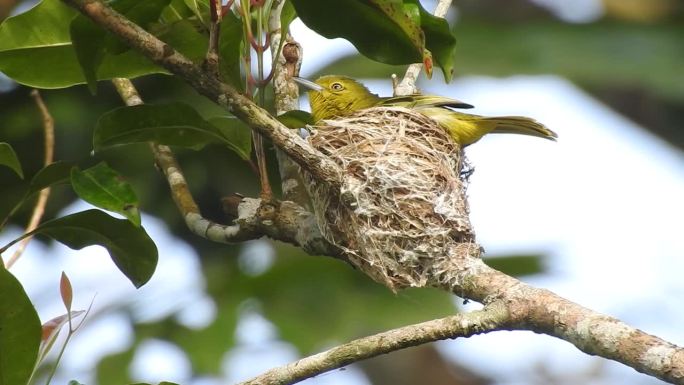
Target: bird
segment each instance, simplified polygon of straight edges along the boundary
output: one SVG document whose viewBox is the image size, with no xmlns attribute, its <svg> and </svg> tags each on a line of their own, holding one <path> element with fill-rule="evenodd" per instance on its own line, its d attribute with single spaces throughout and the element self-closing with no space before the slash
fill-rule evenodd
<svg viewBox="0 0 684 385">
<path fill-rule="evenodd" d="M 464 147 L 476 142 L 485 135 L 491 133 L 512 133 L 533 136 L 555 141 L 557 137 L 556 133 L 537 121 L 527 117 L 513 116 L 488 117 L 454 111 L 455 108 L 468 109 L 474 106 L 458 100 L 441 96 L 417 94 L 394 97 L 381 97 L 371 92 L 368 88 L 358 81 L 350 77 L 335 75 L 325 75 L 314 81 L 298 77 L 292 77 L 296 82 L 309 89 L 308 96 L 314 122 L 350 115 L 357 111 L 374 107 L 404 107 L 418 112 L 436 121 L 449 135 L 455 142 Z"/>
</svg>

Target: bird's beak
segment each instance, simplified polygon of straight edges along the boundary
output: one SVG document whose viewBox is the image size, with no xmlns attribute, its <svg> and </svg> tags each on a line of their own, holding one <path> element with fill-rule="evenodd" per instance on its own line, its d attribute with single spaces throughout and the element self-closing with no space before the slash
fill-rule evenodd
<svg viewBox="0 0 684 385">
<path fill-rule="evenodd" d="M 321 91 L 325 88 L 307 79 L 299 77 L 292 77 L 292 79 L 300 85 L 314 91 Z"/>
</svg>

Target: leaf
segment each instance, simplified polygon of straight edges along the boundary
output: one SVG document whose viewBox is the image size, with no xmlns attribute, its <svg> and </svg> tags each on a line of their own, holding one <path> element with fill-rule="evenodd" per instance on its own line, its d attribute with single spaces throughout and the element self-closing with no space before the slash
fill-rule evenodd
<svg viewBox="0 0 684 385">
<path fill-rule="evenodd" d="M 276 117 L 277 120 L 287 127 L 291 129 L 303 128 L 307 125 L 313 125 L 314 123 L 312 115 L 308 112 L 300 110 L 290 110 Z"/>
<path fill-rule="evenodd" d="M 137 0 L 117 0 L 110 4 L 114 10 L 118 11 L 131 21 L 147 30 L 154 24 L 158 22 L 165 8 L 170 5 L 171 0 L 147 0 L 143 1 Z M 122 54 L 131 48 L 118 37 L 110 33 L 106 33 L 104 48 L 109 54 Z"/>
<path fill-rule="evenodd" d="M 59 161 L 51 164 L 38 171 L 31 180 L 28 186 L 24 185 L 17 186 L 17 188 L 5 193 L 0 204 L 0 218 L 5 218 L 11 216 L 35 193 L 45 188 L 59 183 L 63 183 L 68 181 L 70 170 L 74 163 Z"/>
<path fill-rule="evenodd" d="M 21 83 L 34 85 L 41 84 L 48 85 L 58 83 L 49 80 L 54 74 L 61 73 L 69 77 L 79 77 L 78 67 L 71 65 L 74 58 L 73 52 L 69 44 L 69 23 L 78 13 L 58 0 L 45 0 L 26 12 L 7 19 L 0 26 L 0 71 Z"/>
<path fill-rule="evenodd" d="M 5 142 L 0 142 L 0 164 L 8 167 L 12 169 L 19 177 L 23 179 L 23 173 L 21 165 L 19 160 L 11 145 Z"/>
<path fill-rule="evenodd" d="M 38 171 L 31 180 L 26 197 L 45 188 L 57 184 L 69 182 L 70 173 L 71 168 L 75 166 L 73 162 L 57 161 L 59 162 L 54 162 Z"/>
<path fill-rule="evenodd" d="M 183 20 L 193 15 L 193 13 L 186 5 L 184 0 L 172 0 L 170 4 L 162 11 L 161 19 L 165 22 L 173 22 Z"/>
<path fill-rule="evenodd" d="M 447 81 L 451 79 L 453 71 L 453 55 L 456 44 L 455 38 L 451 33 L 447 22 L 431 15 L 423 8 L 417 0 L 376 0 L 372 3 L 359 0 L 321 0 L 317 1 L 291 0 L 298 15 L 306 25 L 327 38 L 346 38 L 364 55 L 374 60 L 388 64 L 409 64 L 422 61 L 428 70 L 431 65 L 430 51 L 441 68 Z M 421 43 L 421 34 L 424 35 L 424 43 Z"/>
<path fill-rule="evenodd" d="M 246 160 L 250 159 L 251 149 L 251 141 L 252 137 L 251 130 L 247 125 L 235 117 L 229 116 L 221 116 L 219 117 L 213 117 L 209 119 L 209 122 L 220 131 L 225 139 L 225 144 L 242 158 Z"/>
<path fill-rule="evenodd" d="M 197 18 L 206 26 L 208 26 L 210 22 L 210 13 L 209 0 L 185 0 L 185 3 L 188 8 L 190 8 Z"/>
<path fill-rule="evenodd" d="M 241 59 L 240 59 L 242 48 L 243 28 L 241 20 L 236 17 L 232 12 L 228 12 L 222 19 L 220 32 L 219 49 L 220 54 L 219 67 L 220 74 L 225 81 L 242 91 L 243 85 L 241 74 Z"/>
<path fill-rule="evenodd" d="M 97 165 L 83 171 L 74 166 L 71 171 L 71 183 L 74 190 L 79 197 L 89 203 L 95 206 L 103 209 L 121 214 L 138 227 L 141 223 L 140 213 L 138 209 L 138 199 L 131 185 L 124 180 L 117 172 L 109 167 L 106 163 L 102 162 Z"/>
<path fill-rule="evenodd" d="M 38 363 L 42 362 L 53 346 L 63 326 L 69 324 L 69 316 L 72 320 L 86 312 L 84 311 L 71 311 L 70 314 L 66 314 L 53 318 L 42 325 L 42 332 L 38 358 Z"/>
<path fill-rule="evenodd" d="M 78 14 L 59 0 L 44 0 L 35 7 L 26 12 L 7 19 L 0 26 L 0 71 L 19 83 L 38 88 L 63 88 L 87 82 L 71 41 L 70 32 L 70 22 Z M 119 54 L 106 52 L 97 68 L 97 80 L 107 80 L 117 77 L 133 78 L 154 73 L 169 73 L 164 69 L 158 66 L 142 55 L 132 50 Z M 158 34 L 159 38 L 191 59 L 197 61 L 203 58 L 207 44 L 205 35 L 195 29 L 191 22 L 184 20 L 159 28 Z"/>
<path fill-rule="evenodd" d="M 435 16 L 420 6 L 420 12 L 421 26 L 426 36 L 426 48 L 431 51 L 436 63 L 442 70 L 446 82 L 449 83 L 453 78 L 456 49 L 456 39 L 450 29 L 448 22 L 443 18 Z M 408 0 L 418 4 L 418 0 Z"/>
<path fill-rule="evenodd" d="M 27 384 L 36 362 L 41 338 L 41 324 L 35 309 L 20 283 L 4 266 L 0 265 L 0 384 L 6 385 L 15 384 Z"/>
<path fill-rule="evenodd" d="M 72 286 L 69 279 L 63 271 L 60 278 L 60 295 L 67 312 L 70 312 L 72 303 L 73 295 L 73 291 Z"/>
<path fill-rule="evenodd" d="M 97 70 L 102 62 L 104 55 L 104 40 L 107 32 L 97 25 L 90 19 L 83 15 L 79 15 L 70 23 L 70 34 L 76 57 L 83 72 L 88 88 L 92 95 L 95 95 L 97 90 Z"/>
<path fill-rule="evenodd" d="M 96 93 L 97 72 L 106 53 L 117 55 L 125 52 L 129 49 L 122 41 L 96 24 L 89 18 L 83 15 L 79 15 L 70 23 L 70 35 L 78 61 L 83 71 L 88 87 L 92 94 Z M 145 28 L 150 23 L 159 19 L 162 11 L 169 4 L 170 0 L 150 0 L 141 2 L 137 0 L 118 0 L 111 4 L 112 8 L 125 16 L 133 22 Z"/>
<path fill-rule="evenodd" d="M 89 210 L 44 222 L 30 234 L 40 233 L 48 236 L 73 249 L 79 250 L 87 246 L 98 245 L 106 248 L 118 269 L 138 288 L 145 284 L 151 277 L 155 270 L 158 258 L 157 248 L 142 227 L 137 227 L 127 220 L 114 218 L 99 210 Z"/>
<path fill-rule="evenodd" d="M 280 24 L 281 22 L 281 31 L 288 31 L 290 23 L 297 17 L 296 11 L 293 5 L 291 0 L 286 0 L 281 11 Z"/>
<path fill-rule="evenodd" d="M 162 105 L 143 105 L 117 108 L 102 115 L 98 121 L 94 133 L 94 148 L 98 150 L 110 146 L 152 141 L 167 145 L 179 146 L 198 149 L 209 143 L 218 143 L 226 145 L 244 158 L 249 157 L 249 153 L 247 139 L 249 131 L 244 124 L 236 119 L 222 118 L 213 120 L 213 124 L 203 118 L 191 106 L 181 103 L 171 103 Z"/>
<path fill-rule="evenodd" d="M 421 28 L 420 21 L 421 16 L 420 11 L 420 4 L 408 2 L 405 4 L 400 0 L 370 0 L 376 7 L 395 23 L 399 26 L 411 42 L 416 50 L 421 53 L 423 63 L 428 77 L 431 77 L 432 67 L 432 55 L 425 47 L 425 35 Z"/>
</svg>

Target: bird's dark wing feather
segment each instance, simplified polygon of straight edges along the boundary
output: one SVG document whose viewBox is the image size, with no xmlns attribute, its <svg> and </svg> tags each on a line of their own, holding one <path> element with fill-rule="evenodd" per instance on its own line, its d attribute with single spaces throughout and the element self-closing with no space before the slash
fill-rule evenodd
<svg viewBox="0 0 684 385">
<path fill-rule="evenodd" d="M 446 107 L 466 109 L 473 108 L 473 105 L 468 104 L 458 100 L 440 96 L 416 94 L 412 95 L 395 97 L 382 98 L 381 105 L 390 106 L 399 106 L 407 108 L 418 109 L 434 107 Z"/>
</svg>

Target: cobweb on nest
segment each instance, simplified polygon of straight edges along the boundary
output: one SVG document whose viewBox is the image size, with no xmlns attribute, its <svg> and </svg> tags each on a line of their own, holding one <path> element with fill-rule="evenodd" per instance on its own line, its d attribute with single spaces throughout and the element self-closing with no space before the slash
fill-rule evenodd
<svg viewBox="0 0 684 385">
<path fill-rule="evenodd" d="M 447 258 L 452 258 L 454 247 L 468 252 L 475 244 L 474 236 L 468 215 L 468 206 L 465 193 L 467 178 L 461 148 L 432 120 L 422 115 L 403 108 L 379 107 L 358 112 L 351 116 L 324 121 L 315 127 L 308 139 L 311 145 L 338 164 L 342 170 L 342 189 L 338 191 L 309 177 L 309 191 L 314 205 L 319 226 L 327 240 L 341 248 L 351 263 L 377 281 L 393 289 L 434 284 L 434 276 L 443 273 L 439 271 Z"/>
</svg>

